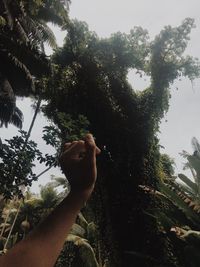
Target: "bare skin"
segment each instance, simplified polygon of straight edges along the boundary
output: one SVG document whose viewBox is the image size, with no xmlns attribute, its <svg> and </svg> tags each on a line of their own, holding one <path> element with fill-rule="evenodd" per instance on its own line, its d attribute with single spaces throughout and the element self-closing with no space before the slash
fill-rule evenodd
<svg viewBox="0 0 200 267">
<path fill-rule="evenodd" d="M 65 241 L 67 235 L 76 219 L 78 213 L 90 196 L 94 188 L 97 175 L 96 160 L 96 155 L 100 153 L 99 149 L 96 145 L 92 134 L 87 134 L 84 140 L 77 141 L 65 144 L 65 148 L 60 160 L 61 166 L 71 185 L 71 190 L 69 194 L 54 210 L 39 226 L 39 227 L 29 234 L 27 238 L 17 244 L 5 255 L 0 258 L 0 267 L 53 267 L 59 255 Z"/>
</svg>

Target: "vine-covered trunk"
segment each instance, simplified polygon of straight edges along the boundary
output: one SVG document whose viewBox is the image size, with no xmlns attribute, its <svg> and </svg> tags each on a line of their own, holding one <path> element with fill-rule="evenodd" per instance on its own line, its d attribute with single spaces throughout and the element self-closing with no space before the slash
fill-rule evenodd
<svg viewBox="0 0 200 267">
<path fill-rule="evenodd" d="M 108 258 L 111 267 L 134 266 L 140 267 L 141 266 L 158 266 L 162 261 L 166 261 L 165 248 L 163 238 L 159 232 L 156 220 L 150 214 L 156 205 L 153 199 L 139 188 L 139 184 L 152 184 L 153 169 L 144 158 L 144 154 L 139 153 L 139 149 L 134 137 L 130 143 L 133 148 L 130 153 L 129 147 L 124 146 L 121 154 L 119 158 L 111 152 L 103 151 L 99 158 L 98 171 L 99 175 L 95 191 L 91 201 L 97 221 L 99 225 L 102 248 L 104 251 L 104 259 Z"/>
</svg>

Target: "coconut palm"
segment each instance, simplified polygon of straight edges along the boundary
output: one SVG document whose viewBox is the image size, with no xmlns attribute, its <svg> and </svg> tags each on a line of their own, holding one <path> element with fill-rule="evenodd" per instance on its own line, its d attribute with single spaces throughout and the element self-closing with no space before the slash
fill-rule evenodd
<svg viewBox="0 0 200 267">
<path fill-rule="evenodd" d="M 21 111 L 16 105 L 16 98 L 14 94 L 13 90 L 8 80 L 1 76 L 1 72 L 0 75 L 0 127 L 4 126 L 3 125 L 7 127 L 9 122 L 15 125 L 17 127 L 22 129 L 23 115 Z"/>
<path fill-rule="evenodd" d="M 8 123 L 12 123 L 16 126 L 21 127 L 23 118 L 22 114 L 16 106 L 16 102 L 15 95 L 27 96 L 31 93 L 36 94 L 35 89 L 35 79 L 49 72 L 49 64 L 43 52 L 44 43 L 47 42 L 51 47 L 55 48 L 56 46 L 55 36 L 47 24 L 48 21 L 58 25 L 66 24 L 68 19 L 68 1 L 54 0 L 50 1 L 46 0 L 36 1 L 22 1 L 14 0 L 12 1 L 4 0 L 0 2 L 0 59 L 1 63 L 0 70 L 0 101 L 1 105 L 0 116 L 0 124 L 7 126 Z"/>
<path fill-rule="evenodd" d="M 6 126 L 13 121 L 13 115 L 17 114 L 16 111 L 16 101 L 15 94 L 19 94 L 20 91 L 22 95 L 28 95 L 30 91 L 34 91 L 34 80 L 32 75 L 37 76 L 40 72 L 43 73 L 45 72 L 41 69 L 47 70 L 47 61 L 45 61 L 45 57 L 38 51 L 36 47 L 33 47 L 27 38 L 24 38 L 25 33 L 22 38 L 22 30 L 19 21 L 24 15 L 18 1 L 9 1 L 3 0 L 0 5 L 0 15 L 2 19 L 3 23 L 0 28 L 0 58 L 1 62 L 0 71 L 0 94 L 1 110 L 0 115 L 1 124 Z M 15 123 L 16 126 L 21 126 L 22 123 L 22 116 L 18 116 L 19 121 L 21 121 L 18 125 Z M 42 65 L 40 71 L 36 70 L 38 69 L 40 64 Z M 19 111 L 18 114 L 22 115 Z"/>
</svg>

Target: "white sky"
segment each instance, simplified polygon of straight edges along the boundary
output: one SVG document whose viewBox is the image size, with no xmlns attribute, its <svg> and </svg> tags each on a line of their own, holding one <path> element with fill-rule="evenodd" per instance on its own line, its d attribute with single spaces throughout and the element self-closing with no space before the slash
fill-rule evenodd
<svg viewBox="0 0 200 267">
<path fill-rule="evenodd" d="M 89 24 L 90 30 L 94 31 L 101 37 L 107 37 L 112 33 L 118 31 L 127 32 L 135 26 L 141 26 L 147 29 L 152 39 L 166 25 L 178 26 L 183 19 L 187 17 L 191 17 L 195 19 L 197 28 L 193 30 L 187 52 L 189 54 L 200 58 L 200 0 L 142 0 L 125 0 L 121 1 L 111 0 L 72 0 L 70 11 L 70 17 L 85 21 Z M 177 81 L 172 87 L 172 99 L 171 97 L 169 112 L 161 124 L 160 142 L 165 148 L 162 153 L 167 153 L 175 159 L 177 164 L 177 171 L 181 172 L 183 159 L 178 155 L 183 149 L 192 152 L 190 143 L 193 136 L 200 140 L 200 129 L 199 125 L 200 109 L 200 79 L 192 86 L 189 80 L 184 79 L 183 81 Z M 40 115 L 35 126 L 32 138 L 38 142 L 42 150 L 46 151 L 48 150 L 41 141 L 41 137 L 42 127 L 46 125 L 45 119 Z M 24 112 L 25 120 L 24 129 L 27 130 L 33 114 L 31 109 L 29 100 L 21 100 L 17 103 Z M 148 80 L 140 79 L 135 76 L 130 74 L 129 81 L 134 84 L 134 88 L 140 90 L 148 84 Z M 49 180 L 50 174 L 55 174 L 60 175 L 59 170 L 54 170 L 43 176 L 31 189 L 38 192 L 38 184 L 44 184 Z M 1 133 L 1 138 L 9 138 L 17 133 L 17 129 L 11 126 L 7 129 L 0 129 Z M 56 28 L 53 28 L 57 38 L 59 46 L 61 46 L 65 34 Z M 39 173 L 41 169 L 37 168 Z"/>
</svg>

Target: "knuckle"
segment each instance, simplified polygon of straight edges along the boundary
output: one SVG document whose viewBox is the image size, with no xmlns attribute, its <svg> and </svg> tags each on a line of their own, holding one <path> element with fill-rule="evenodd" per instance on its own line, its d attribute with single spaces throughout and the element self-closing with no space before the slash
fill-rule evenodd
<svg viewBox="0 0 200 267">
<path fill-rule="evenodd" d="M 95 149 L 96 149 L 96 145 L 92 142 L 88 142 L 88 144 L 91 150 L 92 148 L 92 150 Z"/>
</svg>

